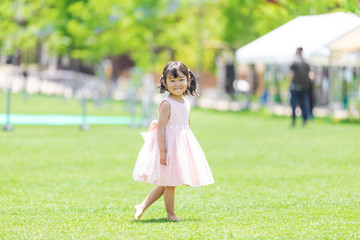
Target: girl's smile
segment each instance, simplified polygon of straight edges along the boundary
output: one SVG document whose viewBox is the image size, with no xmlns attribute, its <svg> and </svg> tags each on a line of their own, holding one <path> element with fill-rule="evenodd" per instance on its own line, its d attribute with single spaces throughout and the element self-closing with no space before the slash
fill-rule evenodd
<svg viewBox="0 0 360 240">
<path fill-rule="evenodd" d="M 167 76 L 166 82 L 164 82 L 164 84 L 167 88 L 170 93 L 174 96 L 178 97 L 182 97 L 184 93 L 187 89 L 187 76 L 182 73 L 183 72 L 178 71 L 177 74 L 179 76 L 175 77 L 170 75 Z"/>
</svg>

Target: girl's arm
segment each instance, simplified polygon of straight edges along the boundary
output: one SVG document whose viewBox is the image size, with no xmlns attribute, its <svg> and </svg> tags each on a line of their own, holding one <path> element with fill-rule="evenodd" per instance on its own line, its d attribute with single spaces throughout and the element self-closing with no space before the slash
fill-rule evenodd
<svg viewBox="0 0 360 240">
<path fill-rule="evenodd" d="M 167 124 L 170 114 L 170 109 L 171 109 L 170 105 L 167 101 L 163 101 L 159 109 L 159 117 L 157 131 L 157 137 L 158 145 L 160 153 L 160 163 L 164 165 L 166 165 L 167 150 L 166 151 L 165 140 L 165 128 Z"/>
</svg>

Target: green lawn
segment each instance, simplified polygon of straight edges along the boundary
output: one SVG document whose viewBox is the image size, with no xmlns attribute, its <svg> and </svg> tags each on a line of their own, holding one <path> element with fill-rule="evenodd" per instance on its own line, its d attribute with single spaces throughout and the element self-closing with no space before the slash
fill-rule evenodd
<svg viewBox="0 0 360 240">
<path fill-rule="evenodd" d="M 82 113 L 81 103 L 79 99 L 75 99 L 73 98 L 69 99 L 60 97 L 46 96 L 42 95 L 30 95 L 25 101 L 22 94 L 14 94 L 11 98 L 11 113 L 32 114 L 74 114 L 81 115 Z M 100 105 L 96 102 L 88 101 L 87 108 L 87 114 L 92 115 L 104 116 L 105 115 L 129 115 L 123 105 L 115 102 L 105 101 Z M 0 113 L 6 113 L 6 103 L 7 97 L 6 93 L 0 91 Z"/>
<path fill-rule="evenodd" d="M 360 124 L 336 124 L 323 120 L 317 120 L 313 126 L 290 128 L 290 119 L 272 116 L 262 113 L 239 112 L 235 113 L 193 109 L 191 116 L 192 128 L 206 155 L 215 179 L 215 184 L 201 188 L 178 187 L 176 191 L 176 212 L 184 221 L 177 223 L 167 222 L 163 200 L 158 201 L 146 211 L 140 221 L 133 222 L 133 205 L 142 201 L 153 186 L 132 181 L 132 170 L 143 141 L 139 133 L 147 129 L 133 129 L 126 126 L 92 126 L 90 132 L 79 131 L 78 126 L 55 127 L 51 126 L 15 126 L 15 132 L 0 132 L 0 239 L 221 239 L 360 239 L 360 153 L 359 148 Z M 78 103 L 74 100 L 64 101 L 47 97 L 35 96 L 36 101 L 23 102 L 20 97 L 14 97 L 14 113 L 51 113 L 76 114 Z M 117 112 L 93 108 L 92 114 L 105 115 L 116 115 Z M 121 104 L 117 104 L 119 113 L 124 113 Z"/>
</svg>

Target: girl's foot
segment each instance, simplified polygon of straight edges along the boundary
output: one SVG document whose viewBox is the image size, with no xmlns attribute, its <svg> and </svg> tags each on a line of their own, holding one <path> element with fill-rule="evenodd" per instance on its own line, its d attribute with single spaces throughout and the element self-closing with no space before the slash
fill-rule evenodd
<svg viewBox="0 0 360 240">
<path fill-rule="evenodd" d="M 167 220 L 172 221 L 181 221 L 181 219 L 175 215 L 170 215 L 172 216 L 168 215 L 167 218 Z"/>
<path fill-rule="evenodd" d="M 134 206 L 134 208 L 135 213 L 134 218 L 135 220 L 139 220 L 142 215 L 144 211 L 144 209 L 142 205 L 141 204 Z"/>
</svg>

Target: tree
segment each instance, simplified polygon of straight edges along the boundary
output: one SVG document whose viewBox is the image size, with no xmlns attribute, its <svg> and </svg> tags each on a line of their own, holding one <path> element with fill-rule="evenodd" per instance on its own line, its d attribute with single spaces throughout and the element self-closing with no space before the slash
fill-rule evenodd
<svg viewBox="0 0 360 240">
<path fill-rule="evenodd" d="M 90 64 L 98 64 L 103 58 L 124 54 L 130 54 L 137 64 L 148 71 L 159 71 L 167 61 L 174 59 L 181 59 L 190 66 L 200 68 L 210 72 L 213 68 L 218 46 L 227 47 L 234 50 L 248 43 L 299 15 L 327 13 L 340 10 L 353 12 L 359 15 L 359 0 L 339 0 L 335 1 L 323 0 L 255 0 L 251 1 L 243 0 L 201 0 L 197 1 L 187 0 L 137 0 L 131 1 L 117 0 L 2 0 L 0 7 L 0 47 L 2 52 L 11 55 L 18 51 L 33 51 L 40 42 L 54 55 L 75 58 Z"/>
</svg>

